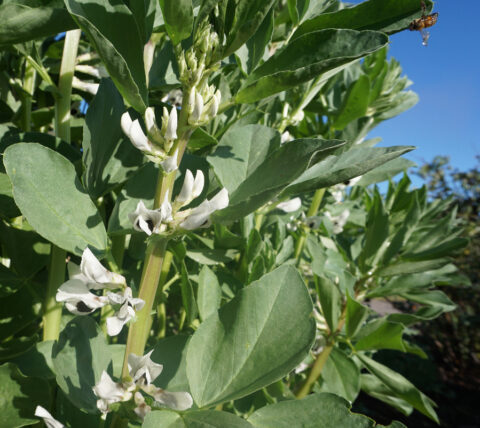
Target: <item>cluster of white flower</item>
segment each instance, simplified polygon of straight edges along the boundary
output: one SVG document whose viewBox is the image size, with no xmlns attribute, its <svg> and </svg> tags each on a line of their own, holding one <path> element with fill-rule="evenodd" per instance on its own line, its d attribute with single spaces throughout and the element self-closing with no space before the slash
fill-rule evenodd
<svg viewBox="0 0 480 428">
<path fill-rule="evenodd" d="M 345 189 L 350 186 L 350 187 L 355 185 L 359 182 L 362 177 L 363 176 L 359 176 L 345 181 L 344 183 L 340 183 L 335 185 L 331 187 L 330 191 L 336 203 L 339 203 L 343 200 Z"/>
<path fill-rule="evenodd" d="M 155 113 L 152 107 L 147 108 L 145 112 L 145 121 L 148 137 L 143 131 L 138 119 L 132 120 L 129 113 L 125 112 L 121 118 L 121 126 L 123 131 L 135 147 L 142 151 L 149 159 L 161 166 L 166 173 L 172 172 L 177 169 L 177 163 L 178 151 L 175 151 L 170 157 L 168 154 L 174 142 L 177 138 L 177 125 L 178 119 L 175 105 L 170 112 L 164 106 L 163 113 L 161 130 L 157 125 L 155 118 Z"/>
<path fill-rule="evenodd" d="M 135 316 L 135 312 L 141 309 L 145 302 L 141 299 L 132 297 L 132 290 L 126 286 L 125 278 L 119 274 L 108 271 L 97 259 L 88 247 L 83 252 L 80 266 L 70 261 L 68 264 L 69 280 L 62 284 L 57 291 L 56 298 L 57 302 L 64 302 L 67 309 L 77 315 L 87 315 L 108 304 L 119 307 L 115 314 L 106 320 L 107 332 L 110 336 L 118 335 L 125 324 Z M 121 288 L 121 291 L 115 293 L 109 292 L 105 295 L 98 295 L 91 292 L 91 290 L 102 290 L 107 289 L 112 290 Z"/>
<path fill-rule="evenodd" d="M 340 215 L 332 216 L 330 212 L 325 212 L 325 216 L 329 220 L 330 220 L 333 225 L 333 232 L 334 234 L 338 234 L 342 232 L 344 227 L 346 224 L 350 215 L 350 210 L 346 209 L 339 214 Z"/>
<path fill-rule="evenodd" d="M 168 193 L 166 194 L 163 202 L 159 208 L 153 210 L 147 209 L 142 200 L 138 203 L 135 212 L 128 214 L 135 230 L 142 231 L 149 235 L 166 232 L 167 228 L 174 230 L 178 228 L 186 230 L 193 230 L 202 227 L 208 227 L 210 224 L 210 217 L 213 212 L 227 207 L 229 202 L 228 193 L 227 189 L 223 188 L 210 200 L 206 199 L 201 204 L 194 208 L 178 211 L 183 207 L 187 205 L 202 193 L 204 186 L 204 176 L 201 170 L 197 170 L 195 178 L 190 170 L 186 170 L 184 181 L 181 191 L 172 204 L 170 203 Z"/>
<path fill-rule="evenodd" d="M 147 404 L 142 391 L 153 398 L 153 405 L 157 407 L 166 407 L 180 411 L 188 409 L 192 406 L 193 402 L 191 395 L 187 392 L 170 392 L 155 386 L 153 382 L 161 373 L 163 369 L 162 365 L 154 362 L 150 359 L 153 350 L 141 357 L 131 353 L 128 358 L 128 368 L 131 381 L 123 382 L 115 382 L 106 371 L 102 372 L 100 380 L 93 388 L 93 391 L 97 397 L 97 407 L 104 416 L 110 411 L 110 406 L 115 403 L 130 401 L 133 397 L 136 406 L 134 410 L 137 415 L 143 419 L 148 412 L 151 411 L 151 406 Z M 48 428 L 64 428 L 63 424 L 53 418 L 51 414 L 41 406 L 37 406 L 35 415 L 42 418 Z"/>
</svg>

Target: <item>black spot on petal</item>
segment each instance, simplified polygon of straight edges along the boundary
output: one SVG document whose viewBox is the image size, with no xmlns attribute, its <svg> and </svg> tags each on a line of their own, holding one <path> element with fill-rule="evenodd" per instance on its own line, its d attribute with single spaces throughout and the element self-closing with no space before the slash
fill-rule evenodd
<svg viewBox="0 0 480 428">
<path fill-rule="evenodd" d="M 93 309 L 87 306 L 83 301 L 79 301 L 76 305 L 77 310 L 82 313 L 89 313 L 93 312 Z"/>
</svg>

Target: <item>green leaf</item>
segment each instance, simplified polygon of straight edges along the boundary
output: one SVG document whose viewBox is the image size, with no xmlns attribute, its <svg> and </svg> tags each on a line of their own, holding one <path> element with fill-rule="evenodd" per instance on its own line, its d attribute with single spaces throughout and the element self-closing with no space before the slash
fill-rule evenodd
<svg viewBox="0 0 480 428">
<path fill-rule="evenodd" d="M 367 317 L 369 312 L 369 308 L 363 305 L 351 297 L 347 291 L 346 313 L 345 320 L 346 331 L 347 337 L 351 338 L 355 336 L 355 335 L 362 326 Z"/>
<path fill-rule="evenodd" d="M 19 216 L 20 212 L 14 201 L 13 197 L 12 186 L 10 180 L 6 174 L 0 173 L 0 217 L 7 219 Z"/>
<path fill-rule="evenodd" d="M 1 422 L 3 426 L 13 428 L 36 424 L 39 420 L 34 415 L 37 404 L 48 409 L 50 406 L 51 394 L 49 385 L 45 380 L 38 378 L 25 377 L 14 364 L 8 363 L 0 366 L 0 397 L 3 397 L 0 401 Z"/>
<path fill-rule="evenodd" d="M 317 393 L 309 395 L 303 399 L 299 400 L 289 400 L 266 406 L 256 411 L 247 419 L 253 426 L 259 428 L 284 428 L 299 427 L 344 428 L 373 428 L 375 422 L 365 416 L 357 414 L 351 413 L 349 409 L 350 407 L 346 400 L 333 394 L 325 393 Z"/>
<path fill-rule="evenodd" d="M 253 70 L 264 57 L 273 33 L 274 24 L 273 13 L 273 7 L 265 18 L 258 30 L 241 48 L 237 50 L 236 55 L 240 60 L 243 71 L 248 74 L 252 72 Z"/>
<path fill-rule="evenodd" d="M 186 313 L 187 325 L 190 325 L 195 318 L 196 318 L 198 314 L 198 310 L 194 294 L 192 285 L 189 278 L 188 272 L 185 265 L 185 261 L 181 261 L 181 293 L 183 306 Z"/>
<path fill-rule="evenodd" d="M 34 297 L 28 287 L 22 287 L 16 292 L 1 299 L 0 304 L 0 320 L 3 320 L 0 324 L 0 341 L 5 341 L 31 324 L 39 318 L 38 310 L 34 310 L 34 305 L 38 302 L 38 298 Z"/>
<path fill-rule="evenodd" d="M 213 271 L 205 265 L 199 273 L 197 300 L 199 313 L 203 322 L 208 316 L 217 311 L 220 305 L 222 294 L 220 286 L 217 278 Z"/>
<path fill-rule="evenodd" d="M 313 162 L 317 162 L 344 143 L 337 140 L 306 139 L 296 140 L 286 143 L 279 147 L 279 137 L 277 133 L 269 128 L 258 125 L 247 125 L 229 130 L 222 138 L 214 153 L 206 158 L 212 166 L 221 184 L 229 191 L 230 204 L 227 208 L 212 215 L 215 219 L 223 221 L 238 219 L 253 211 L 272 199 L 277 195 L 289 184 L 305 171 Z"/>
<path fill-rule="evenodd" d="M 399 261 L 399 262 L 378 270 L 375 272 L 379 276 L 391 276 L 407 274 L 416 273 L 427 271 L 440 268 L 444 266 L 450 262 L 450 259 L 446 258 L 431 260 L 423 261 L 412 262 L 404 261 Z"/>
<path fill-rule="evenodd" d="M 320 302 L 323 315 L 329 327 L 332 332 L 336 330 L 340 318 L 341 308 L 341 299 L 342 297 L 336 285 L 330 280 L 322 276 L 317 278 L 318 295 Z"/>
<path fill-rule="evenodd" d="M 188 381 L 186 371 L 186 364 L 187 346 L 191 336 L 182 335 L 180 334 L 162 339 L 156 342 L 151 358 L 155 362 L 163 365 L 163 369 L 160 375 L 154 381 L 154 385 L 170 391 L 189 391 Z"/>
<path fill-rule="evenodd" d="M 382 165 L 376 167 L 372 170 L 362 175 L 362 178 L 356 183 L 360 186 L 367 186 L 371 184 L 378 183 L 388 180 L 405 171 L 410 168 L 416 166 L 416 163 L 404 158 L 397 158 L 387 162 Z"/>
<path fill-rule="evenodd" d="M 12 184 L 15 201 L 30 224 L 39 234 L 59 247 L 81 256 L 84 249 L 89 246 L 101 251 L 105 250 L 107 243 L 106 231 L 101 217 L 93 203 L 86 193 L 76 175 L 73 165 L 62 156 L 57 153 L 38 144 L 18 143 L 6 149 L 4 156 L 4 164 Z M 37 179 L 42 176 L 42 180 Z"/>
<path fill-rule="evenodd" d="M 52 356 L 55 369 L 57 382 L 59 386 L 75 406 L 90 413 L 99 413 L 96 403 L 97 399 L 92 389 L 100 379 L 102 372 L 107 370 L 111 362 L 111 354 L 102 331 L 91 317 L 76 317 L 66 325 L 60 334 L 59 340 L 55 344 L 52 350 Z"/>
<path fill-rule="evenodd" d="M 240 417 L 231 413 L 209 410 L 198 410 L 194 411 L 189 411 L 179 414 L 172 411 L 152 411 L 146 415 L 142 428 L 228 428 L 252 428 L 252 425 Z"/>
<path fill-rule="evenodd" d="M 373 375 L 369 374 L 363 374 L 360 376 L 361 388 L 362 390 L 373 397 L 388 404 L 407 416 L 413 412 L 413 407 L 403 399 L 399 398 L 385 385 L 377 378 Z"/>
<path fill-rule="evenodd" d="M 31 40 L 53 35 L 76 28 L 76 24 L 65 9 L 57 7 L 59 2 L 54 0 L 48 1 L 41 2 L 44 4 L 33 6 L 16 2 L 10 2 L 0 5 L 0 21 L 2 24 L 0 27 L 0 46 L 6 46 Z"/>
<path fill-rule="evenodd" d="M 123 96 L 135 109 L 141 113 L 145 111 L 148 101 L 145 72 L 143 58 L 143 36 L 140 32 L 133 14 L 124 3 L 113 0 L 66 0 L 65 2 L 68 10 L 88 37 L 101 58 L 115 84 Z"/>
<path fill-rule="evenodd" d="M 361 75 L 351 86 L 348 90 L 343 103 L 338 112 L 332 124 L 335 129 L 341 130 L 352 121 L 358 119 L 366 114 L 369 105 L 370 83 L 370 78 L 366 75 Z"/>
<path fill-rule="evenodd" d="M 82 180 L 92 198 L 97 199 L 127 179 L 128 175 L 137 171 L 139 166 L 143 163 L 143 154 L 132 145 L 122 132 L 120 125 L 121 116 L 126 110 L 121 96 L 110 79 L 103 79 L 96 95 L 88 110 L 83 131 L 83 160 L 85 167 Z"/>
<path fill-rule="evenodd" d="M 393 146 L 385 148 L 373 148 L 351 149 L 339 155 L 332 155 L 308 169 L 282 192 L 281 197 L 285 197 L 331 186 L 335 184 L 342 183 L 350 179 L 364 174 L 368 171 L 373 170 L 382 165 L 388 165 L 390 161 L 412 150 L 413 146 Z"/>
<path fill-rule="evenodd" d="M 208 406 L 242 397 L 272 383 L 281 378 L 302 361 L 311 347 L 315 334 L 315 324 L 310 317 L 312 303 L 307 290 L 297 271 L 292 267 L 285 266 L 275 270 L 240 291 L 237 296 L 202 323 L 191 339 L 187 353 L 187 374 L 194 401 L 201 407 Z"/>
<path fill-rule="evenodd" d="M 388 237 L 389 227 L 389 218 L 385 210 L 380 194 L 376 191 L 374 195 L 373 205 L 368 211 L 365 238 L 362 251 L 359 256 L 358 261 L 359 265 L 363 272 L 369 269 L 381 256 L 386 249 L 384 243 Z"/>
<path fill-rule="evenodd" d="M 406 29 L 413 20 L 421 16 L 421 6 L 419 1 L 415 0 L 369 0 L 357 5 L 353 7 L 346 8 L 330 13 L 324 13 L 302 23 L 293 36 L 294 39 L 300 37 L 304 34 L 328 28 L 344 28 L 362 30 L 373 30 L 380 31 L 390 34 Z M 427 0 L 427 13 L 430 13 L 432 6 L 432 2 Z"/>
<path fill-rule="evenodd" d="M 355 400 L 360 390 L 360 373 L 359 369 L 352 359 L 347 356 L 344 352 L 334 346 L 324 366 L 321 374 L 323 381 L 320 387 L 321 391 L 333 393 L 351 402 Z"/>
<path fill-rule="evenodd" d="M 2 222 L 0 225 L 0 240 L 11 261 L 11 268 L 21 276 L 25 278 L 29 278 L 35 274 L 46 265 L 49 259 L 51 245 L 35 232 L 28 229 L 28 224 L 24 223 L 24 229 L 18 229 L 12 226 Z"/>
<path fill-rule="evenodd" d="M 13 272 L 2 264 L 0 264 L 0 297 L 2 298 L 17 292 L 21 288 L 27 283 L 26 279 L 20 277 Z"/>
<path fill-rule="evenodd" d="M 390 349 L 406 352 L 407 348 L 403 341 L 403 334 L 405 326 L 399 323 L 392 322 L 385 318 L 382 318 L 368 323 L 360 330 L 355 338 L 357 340 L 354 346 L 356 350 L 367 350 Z"/>
<path fill-rule="evenodd" d="M 42 342 L 39 342 L 27 352 L 15 358 L 13 362 L 17 364 L 22 373 L 30 377 L 36 377 L 44 379 L 54 379 L 55 377 L 52 359 L 52 348 L 54 344 L 54 341 L 46 341 Z"/>
<path fill-rule="evenodd" d="M 434 409 L 435 403 L 416 388 L 413 384 L 400 374 L 370 358 L 363 354 L 357 354 L 357 356 L 370 373 L 374 375 L 394 393 L 398 397 L 404 400 L 410 404 L 416 409 L 431 419 L 438 423 L 438 418 Z"/>
<path fill-rule="evenodd" d="M 255 34 L 264 21 L 266 17 L 276 0 L 238 0 L 235 5 L 234 14 L 231 18 L 233 23 L 228 32 L 225 48 L 223 49 L 222 58 L 229 56 L 233 53 Z"/>
<path fill-rule="evenodd" d="M 174 46 L 178 44 L 183 40 L 189 37 L 192 31 L 193 23 L 193 13 L 192 0 L 177 0 L 173 1 L 169 0 L 159 0 L 167 32 Z"/>
<path fill-rule="evenodd" d="M 332 29 L 307 34 L 290 43 L 283 49 L 274 54 L 271 58 L 254 70 L 238 93 L 235 99 L 236 103 L 251 103 L 296 86 L 322 74 L 325 80 L 337 73 L 353 61 L 371 53 L 381 48 L 388 42 L 388 38 L 385 34 L 371 31 L 338 30 Z"/>
</svg>

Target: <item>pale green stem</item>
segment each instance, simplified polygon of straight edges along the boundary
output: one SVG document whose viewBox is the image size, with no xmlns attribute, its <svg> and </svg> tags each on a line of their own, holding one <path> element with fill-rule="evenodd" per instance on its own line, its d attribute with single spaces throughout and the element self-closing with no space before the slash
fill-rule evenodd
<svg viewBox="0 0 480 428">
<path fill-rule="evenodd" d="M 296 394 L 296 397 L 299 399 L 303 398 L 309 394 L 320 376 L 327 360 L 335 344 L 336 339 L 335 338 L 337 333 L 341 331 L 345 322 L 345 318 L 346 306 L 345 306 L 340 317 L 338 324 L 337 329 L 331 334 L 326 346 L 325 346 L 317 357 L 305 381 L 302 386 Z"/>
<path fill-rule="evenodd" d="M 55 298 L 58 287 L 63 283 L 65 278 L 66 251 L 52 244 L 48 272 L 47 293 L 45 298 L 43 310 L 43 341 L 53 340 L 57 340 L 59 336 L 62 310 L 62 303 L 57 303 Z"/>
<path fill-rule="evenodd" d="M 70 119 L 71 97 L 71 86 L 81 30 L 73 30 L 66 33 L 66 34 L 58 84 L 59 96 L 56 100 L 55 107 L 55 132 L 56 136 L 70 143 Z M 55 298 L 58 287 L 63 283 L 65 278 L 66 256 L 66 251 L 52 244 L 50 257 L 47 287 L 47 292 L 45 297 L 44 306 L 43 327 L 44 331 L 43 340 L 57 340 L 59 335 L 62 308 L 61 304 L 57 303 Z"/>
<path fill-rule="evenodd" d="M 21 127 L 24 132 L 31 132 L 31 115 L 32 99 L 34 92 L 35 87 L 36 71 L 34 67 L 27 60 L 25 63 L 25 69 L 23 87 L 26 93 L 23 96 L 23 101 L 21 123 Z"/>
<path fill-rule="evenodd" d="M 139 356 L 143 355 L 151 324 L 151 313 L 157 290 L 160 275 L 167 245 L 167 239 L 155 239 L 151 240 L 147 248 L 146 257 L 143 269 L 139 293 L 138 297 L 146 302 L 144 307 L 136 313 L 136 321 L 130 326 L 124 360 L 123 371 L 123 377 L 128 377 L 128 355 L 132 353 Z"/>
<path fill-rule="evenodd" d="M 144 351 L 152 323 L 151 314 L 161 275 L 168 241 L 167 239 L 151 239 L 147 247 L 141 281 L 139 288 L 139 297 L 145 301 L 145 306 L 138 312 L 136 321 L 130 326 L 124 360 L 122 375 L 125 378 L 129 376 L 128 369 L 128 355 L 131 353 L 141 356 Z M 177 131 L 180 137 L 171 149 L 171 154 L 178 149 L 178 159 L 177 163 L 179 166 L 192 131 L 187 125 L 188 115 L 187 107 L 188 97 L 188 93 L 183 96 L 184 101 L 180 113 Z M 157 183 L 153 209 L 159 208 L 164 201 L 168 190 L 168 201 L 170 202 L 176 170 L 168 175 L 159 170 L 159 175 Z"/>
<path fill-rule="evenodd" d="M 318 211 L 322 201 L 326 189 L 322 188 L 317 190 L 314 195 L 312 202 L 309 209 L 307 213 L 307 217 L 311 217 L 316 215 Z M 308 229 L 301 232 L 301 236 L 299 238 L 296 243 L 294 255 L 298 262 L 302 253 L 305 242 L 308 235 Z"/>
</svg>

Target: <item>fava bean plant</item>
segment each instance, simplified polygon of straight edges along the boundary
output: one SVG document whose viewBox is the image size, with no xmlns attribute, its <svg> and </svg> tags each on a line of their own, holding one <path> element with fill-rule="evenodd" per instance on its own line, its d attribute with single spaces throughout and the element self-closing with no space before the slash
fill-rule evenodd
<svg viewBox="0 0 480 428">
<path fill-rule="evenodd" d="M 349 411 L 361 390 L 408 415 L 415 409 L 436 421 L 435 404 L 400 373 L 376 360 L 377 350 L 386 349 L 427 357 L 411 340 L 416 325 L 455 308 L 438 286 L 465 284 L 448 255 L 465 245 L 451 200 L 429 200 L 425 188 L 412 189 L 407 175 L 395 183 L 392 178 L 413 164 L 400 156 L 414 147 L 377 147 L 378 139 L 365 139 L 375 126 L 413 106 L 418 101 L 396 60 L 386 60 L 389 35 L 404 30 L 423 13 L 419 0 L 369 0 L 355 6 L 335 0 L 101 0 L 29 1 L 0 1 L 0 147 L 3 163 L 0 179 L 0 244 L 1 427 L 18 427 L 45 423 L 47 427 L 216 427 L 220 428 L 379 427 L 371 418 Z M 410 302 L 411 311 L 390 310 L 379 314 L 377 303 Z M 375 184 L 387 181 L 389 188 L 382 193 Z"/>
</svg>

